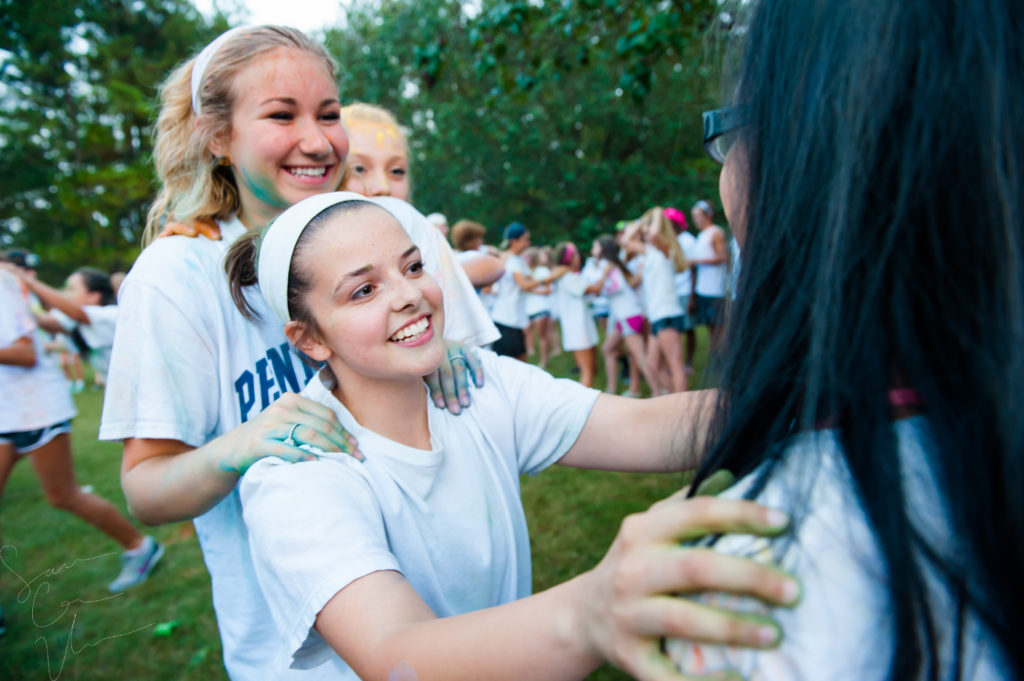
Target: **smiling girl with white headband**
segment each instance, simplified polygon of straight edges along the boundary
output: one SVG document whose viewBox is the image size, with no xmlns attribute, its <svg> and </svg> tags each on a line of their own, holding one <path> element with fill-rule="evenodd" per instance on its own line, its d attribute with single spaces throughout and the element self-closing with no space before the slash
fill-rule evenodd
<svg viewBox="0 0 1024 681">
<path fill-rule="evenodd" d="M 531 597 L 529 538 L 519 494 L 519 474 L 535 474 L 552 464 L 615 470 L 677 471 L 697 464 L 679 445 L 693 435 L 702 396 L 692 393 L 644 401 L 606 395 L 489 351 L 478 351 L 488 383 L 474 392 L 474 408 L 460 416 L 430 408 L 422 377 L 445 359 L 439 333 L 445 312 L 442 292 L 423 267 L 421 255 L 401 224 L 411 215 L 403 202 L 340 192 L 306 199 L 277 217 L 259 240 L 253 235 L 233 246 L 229 278 L 236 291 L 257 280 L 262 296 L 298 349 L 323 366 L 302 394 L 330 410 L 361 443 L 364 461 L 326 451 L 316 460 L 292 466 L 274 457 L 260 458 L 243 477 L 239 490 L 256 574 L 278 630 L 265 644 L 294 669 L 329 670 L 340 679 L 581 679 L 607 659 L 641 679 L 666 679 L 657 637 L 670 630 L 705 639 L 769 646 L 778 636 L 771 623 L 696 608 L 670 594 L 707 589 L 750 592 L 777 603 L 795 600 L 796 586 L 776 571 L 745 562 L 730 562 L 676 545 L 677 539 L 716 530 L 776 534 L 786 523 L 767 509 L 741 501 L 672 498 L 627 521 L 605 559 L 593 571 Z"/>
<path fill-rule="evenodd" d="M 248 231 L 260 229 L 292 203 L 338 188 L 349 145 L 341 122 L 334 63 L 323 47 L 291 28 L 264 26 L 232 29 L 172 73 L 162 87 L 154 159 L 161 187 L 148 216 L 149 235 L 171 220 L 191 225 L 212 219 L 219 227 L 222 240 L 163 238 L 146 247 L 121 287 L 119 316 L 100 437 L 125 441 L 121 486 L 135 515 L 145 523 L 156 524 L 193 518 L 208 569 L 227 670 L 233 680 L 288 679 L 288 668 L 275 668 L 264 643 L 274 630 L 254 577 L 236 487 L 239 477 L 257 458 L 270 454 L 294 462 L 311 456 L 301 446 L 311 444 L 324 451 L 353 451 L 353 442 L 329 409 L 297 395 L 313 372 L 290 351 L 285 334 L 256 290 L 244 292 L 248 313 L 240 314 L 229 292 L 223 266 L 228 246 Z M 440 273 L 450 304 L 448 339 L 483 343 L 494 330 L 456 264 L 446 269 L 437 241 L 414 238 L 423 248 L 428 270 Z M 417 212 L 407 223 L 413 232 L 433 238 L 436 233 Z"/>
</svg>

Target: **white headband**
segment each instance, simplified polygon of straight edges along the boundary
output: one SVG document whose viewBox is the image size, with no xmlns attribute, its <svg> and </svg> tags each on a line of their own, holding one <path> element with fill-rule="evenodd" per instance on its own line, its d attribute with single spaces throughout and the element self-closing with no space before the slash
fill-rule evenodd
<svg viewBox="0 0 1024 681">
<path fill-rule="evenodd" d="M 392 215 L 407 231 L 417 218 L 423 220 L 418 211 L 406 202 L 390 197 L 368 197 L 352 192 L 331 192 L 310 197 L 290 207 L 272 221 L 265 231 L 260 242 L 257 266 L 257 278 L 262 296 L 276 316 L 284 323 L 290 321 L 288 306 L 288 284 L 291 260 L 296 243 L 310 221 L 330 207 L 346 201 L 369 202 L 382 208 Z"/>
<path fill-rule="evenodd" d="M 205 72 L 211 60 L 224 43 L 236 34 L 255 28 L 247 25 L 237 27 L 227 30 L 210 43 L 198 54 L 193 65 L 191 73 L 191 97 L 193 112 L 198 116 L 201 110 L 200 99 L 200 90 Z"/>
<path fill-rule="evenodd" d="M 703 200 L 699 200 L 694 204 L 694 208 L 700 209 L 702 211 L 710 218 L 713 217 L 713 208 L 707 201 Z"/>
</svg>

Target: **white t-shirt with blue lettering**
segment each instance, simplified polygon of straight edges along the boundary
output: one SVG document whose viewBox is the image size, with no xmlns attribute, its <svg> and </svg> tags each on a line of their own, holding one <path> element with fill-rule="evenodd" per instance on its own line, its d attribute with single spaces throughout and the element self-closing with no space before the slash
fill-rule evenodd
<svg viewBox="0 0 1024 681">
<path fill-rule="evenodd" d="M 176 236 L 159 239 L 144 250 L 120 287 L 118 319 L 100 431 L 100 439 L 149 438 L 178 440 L 197 448 L 254 417 L 285 392 L 299 392 L 315 373 L 292 350 L 281 325 L 254 286 L 246 290 L 247 298 L 258 316 L 255 322 L 244 318 L 231 300 L 223 260 L 231 244 L 246 232 L 240 221 L 221 223 L 221 241 Z M 288 678 L 288 670 L 273 668 L 267 643 L 277 636 L 269 611 L 256 583 L 236 489 L 194 522 L 212 583 L 212 592 L 228 673 L 234 681 Z M 441 282 L 447 313 L 465 334 L 452 340 L 493 339 L 498 335 L 449 249 L 441 250 L 435 236 L 440 234 L 423 220 L 406 225 L 415 243 L 420 246 L 427 271 L 433 276 L 457 270 L 454 279 Z M 442 264 L 447 256 L 453 263 Z"/>
<path fill-rule="evenodd" d="M 330 599 L 351 582 L 375 571 L 398 570 L 439 618 L 509 603 L 531 593 L 530 543 L 520 496 L 519 475 L 537 473 L 560 459 L 575 443 L 599 393 L 568 379 L 556 379 L 536 367 L 486 351 L 478 351 L 487 379 L 484 388 L 474 391 L 472 408 L 457 416 L 430 406 L 424 389 L 432 449 L 411 448 L 363 428 L 317 376 L 302 394 L 331 408 L 357 440 L 367 459 L 362 463 L 344 455 L 326 454 L 316 461 L 289 465 L 276 458 L 261 459 L 248 470 L 239 487 L 256 573 L 280 634 L 267 644 L 276 651 L 275 667 L 324 668 L 344 670 L 335 678 L 355 681 L 356 676 L 312 628 L 316 617 Z"/>
</svg>

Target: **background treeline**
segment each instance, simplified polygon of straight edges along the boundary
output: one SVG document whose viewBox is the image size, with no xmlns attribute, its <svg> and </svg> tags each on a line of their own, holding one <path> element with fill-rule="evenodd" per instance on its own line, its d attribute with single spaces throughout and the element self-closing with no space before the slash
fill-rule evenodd
<svg viewBox="0 0 1024 681">
<path fill-rule="evenodd" d="M 700 112 L 722 102 L 720 59 L 709 46 L 726 16 L 719 3 L 704 0 L 619 3 L 612 0 L 519 2 L 480 0 L 469 12 L 456 0 L 354 0 L 346 5 L 346 22 L 322 35 L 338 62 L 342 102 L 367 101 L 391 108 L 411 133 L 415 203 L 422 211 L 475 219 L 489 226 L 493 242 L 506 222 L 519 219 L 530 227 L 536 241 L 551 242 L 564 238 L 588 239 L 654 204 L 688 206 L 699 197 L 716 197 L 717 169 L 702 153 Z M 109 269 L 126 269 L 137 255 L 146 209 L 155 189 L 150 154 L 158 83 L 176 65 L 230 25 L 226 17 L 203 18 L 187 0 L 0 0 L 0 247 L 24 246 L 42 255 L 45 274 L 57 276 L 85 263 Z"/>
</svg>

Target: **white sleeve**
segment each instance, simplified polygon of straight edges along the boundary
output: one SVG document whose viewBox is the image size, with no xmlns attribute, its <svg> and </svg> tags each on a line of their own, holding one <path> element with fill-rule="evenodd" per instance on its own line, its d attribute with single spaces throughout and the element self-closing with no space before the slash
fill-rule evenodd
<svg viewBox="0 0 1024 681">
<path fill-rule="evenodd" d="M 152 284 L 128 278 L 122 286 L 117 327 L 115 332 L 99 439 L 114 440 L 131 437 L 179 440 L 193 447 L 202 446 L 215 430 L 220 411 L 219 374 L 212 324 L 204 323 L 198 310 L 182 308 Z"/>
<path fill-rule="evenodd" d="M 78 323 L 62 311 L 55 308 L 51 308 L 48 313 L 62 328 L 65 332 L 70 333 L 78 326 Z M 88 344 L 88 339 L 85 340 Z"/>
<path fill-rule="evenodd" d="M 119 309 L 115 304 L 106 306 L 86 306 L 84 310 L 89 319 L 89 323 L 80 325 L 79 330 L 86 343 L 94 350 L 111 346 L 114 338 Z"/>
<path fill-rule="evenodd" d="M 4 313 L 0 315 L 0 347 L 6 347 L 12 345 L 18 340 L 32 334 L 37 328 L 36 322 L 22 293 L 18 281 L 12 276 L 0 271 L 0 296 L 3 300 L 2 308 Z"/>
<path fill-rule="evenodd" d="M 577 440 L 588 418 L 595 401 L 600 392 L 568 379 L 557 379 L 538 367 L 507 357 L 500 357 L 491 351 L 477 350 L 484 372 L 485 381 L 495 381 L 507 398 L 514 429 L 516 455 L 519 472 L 534 475 L 561 459 Z"/>
<path fill-rule="evenodd" d="M 389 550 L 382 512 L 373 489 L 356 468 L 367 464 L 352 460 L 328 459 L 292 464 L 271 457 L 260 460 L 249 469 L 240 482 L 239 491 L 256 577 L 296 668 L 308 668 L 320 664 L 332 651 L 313 628 L 316 617 L 331 598 L 354 580 L 376 571 L 399 570 L 398 561 Z"/>
<path fill-rule="evenodd" d="M 437 229 L 432 227 L 432 239 L 435 243 L 437 270 L 436 278 L 441 286 L 444 295 L 445 315 L 445 338 L 463 343 L 470 346 L 481 346 L 496 341 L 500 336 L 468 277 L 445 238 Z"/>
</svg>

